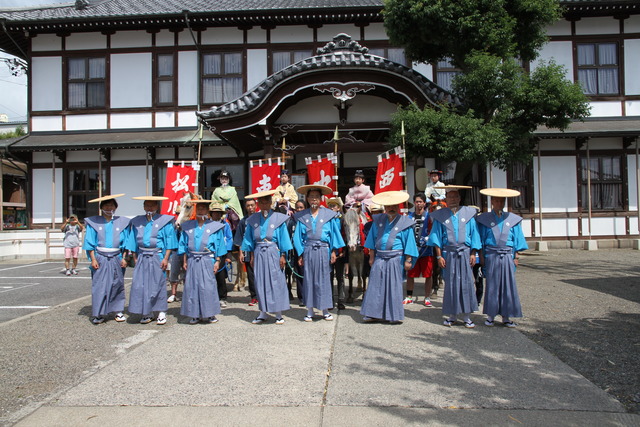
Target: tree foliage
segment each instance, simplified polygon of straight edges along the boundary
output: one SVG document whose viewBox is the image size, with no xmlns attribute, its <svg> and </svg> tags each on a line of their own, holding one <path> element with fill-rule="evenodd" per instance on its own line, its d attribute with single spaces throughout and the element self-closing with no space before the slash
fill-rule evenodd
<svg viewBox="0 0 640 427">
<path fill-rule="evenodd" d="M 546 42 L 544 28 L 558 19 L 560 10 L 557 0 L 387 0 L 384 5 L 385 27 L 393 44 L 402 46 L 409 57 L 415 61 L 432 63 L 447 57 L 464 72 L 453 79 L 453 92 L 461 98 L 464 106 L 455 111 L 445 106 L 435 109 L 429 106 L 422 110 L 415 105 L 399 110 L 392 118 L 392 143 L 400 144 L 400 123 L 405 122 L 408 155 L 421 155 L 460 162 L 491 162 L 503 168 L 515 161 L 530 159 L 533 146 L 533 133 L 540 124 L 552 128 L 565 129 L 572 120 L 585 118 L 589 112 L 588 102 L 580 86 L 566 79 L 566 70 L 553 62 L 539 62 L 531 73 L 525 71 L 516 57 L 529 61 L 535 59 L 541 46 Z"/>
<path fill-rule="evenodd" d="M 15 130 L 10 132 L 0 133 L 0 139 L 7 139 L 14 138 L 26 135 L 26 132 L 23 126 L 20 125 L 15 128 Z"/>
</svg>

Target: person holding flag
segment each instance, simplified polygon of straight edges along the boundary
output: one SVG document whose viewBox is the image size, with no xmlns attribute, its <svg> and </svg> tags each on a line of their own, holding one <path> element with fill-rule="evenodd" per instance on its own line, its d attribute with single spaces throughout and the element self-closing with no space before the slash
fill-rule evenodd
<svg viewBox="0 0 640 427">
<path fill-rule="evenodd" d="M 299 265 L 304 267 L 305 284 L 304 289 L 304 299 L 307 309 L 307 314 L 304 318 L 304 322 L 313 322 L 314 308 L 322 311 L 324 320 L 331 321 L 333 317 L 328 310 L 333 307 L 333 301 L 332 286 L 330 277 L 331 267 L 336 261 L 336 251 L 345 246 L 341 233 L 341 224 L 337 211 L 320 206 L 322 196 L 330 195 L 333 191 L 329 186 L 311 184 L 302 186 L 297 189 L 300 194 L 305 194 L 310 207 L 296 214 L 294 219 L 298 222 L 293 239 L 294 246 L 299 257 Z"/>
<path fill-rule="evenodd" d="M 406 202 L 409 198 L 409 194 L 402 191 L 389 191 L 376 194 L 371 201 L 384 207 L 384 214 L 374 215 L 371 228 L 366 238 L 365 247 L 370 249 L 370 260 L 371 268 L 368 287 L 363 300 L 361 311 L 364 323 L 383 320 L 398 324 L 404 320 L 403 293 L 402 287 L 404 271 L 408 271 L 412 268 L 414 261 L 419 255 L 413 231 L 414 221 L 407 216 L 400 214 L 400 205 Z"/>
</svg>

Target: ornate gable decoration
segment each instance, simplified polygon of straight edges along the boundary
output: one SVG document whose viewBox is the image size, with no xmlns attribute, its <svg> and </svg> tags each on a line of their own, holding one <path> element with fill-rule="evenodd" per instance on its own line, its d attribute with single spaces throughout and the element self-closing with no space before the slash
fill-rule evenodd
<svg viewBox="0 0 640 427">
<path fill-rule="evenodd" d="M 348 35 L 344 33 L 341 33 L 334 37 L 332 42 L 327 43 L 324 47 L 317 49 L 317 54 L 320 55 L 328 54 L 337 51 L 350 51 L 364 54 L 368 53 L 369 49 L 360 45 L 359 43 L 355 41 Z"/>
</svg>

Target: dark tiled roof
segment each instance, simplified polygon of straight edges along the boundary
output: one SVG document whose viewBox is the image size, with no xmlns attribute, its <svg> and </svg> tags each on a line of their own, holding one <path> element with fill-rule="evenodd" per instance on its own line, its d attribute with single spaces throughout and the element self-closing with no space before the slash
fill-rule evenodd
<svg viewBox="0 0 640 427">
<path fill-rule="evenodd" d="M 335 37 L 333 42 L 328 43 L 324 48 L 319 49 L 318 55 L 302 60 L 270 76 L 259 84 L 238 98 L 225 104 L 214 107 L 209 110 L 196 113 L 200 118 L 206 120 L 246 113 L 256 108 L 266 99 L 271 91 L 284 80 L 294 77 L 295 75 L 316 70 L 345 69 L 378 70 L 397 74 L 414 82 L 426 96 L 433 105 L 446 104 L 461 105 L 460 99 L 436 85 L 419 73 L 410 68 L 382 57 L 367 53 L 368 49 L 362 47 L 348 36 L 342 34 Z M 344 46 L 335 45 L 340 40 L 344 40 Z"/>
</svg>

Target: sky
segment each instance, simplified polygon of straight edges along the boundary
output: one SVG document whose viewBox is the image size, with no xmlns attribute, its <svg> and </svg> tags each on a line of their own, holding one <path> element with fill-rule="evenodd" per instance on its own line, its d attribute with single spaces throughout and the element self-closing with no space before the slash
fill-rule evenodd
<svg viewBox="0 0 640 427">
<path fill-rule="evenodd" d="M 0 60 L 0 114 L 7 114 L 10 122 L 23 121 L 27 121 L 27 80 L 26 75 L 17 76 L 13 76 L 10 70 L 4 62 Z M 0 9 L 4 8 L 25 7 L 47 4 L 64 3 L 72 2 L 74 0 L 66 0 L 62 1 L 52 0 L 0 0 Z M 0 51 L 0 58 L 12 57 Z"/>
</svg>

